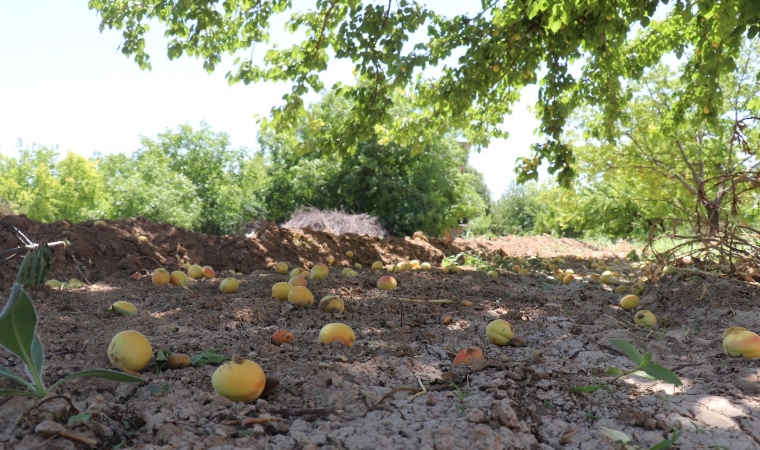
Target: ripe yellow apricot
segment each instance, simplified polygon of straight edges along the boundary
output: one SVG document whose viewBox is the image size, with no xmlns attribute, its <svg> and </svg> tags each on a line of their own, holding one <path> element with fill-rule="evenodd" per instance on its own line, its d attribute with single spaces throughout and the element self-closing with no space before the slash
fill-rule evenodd
<svg viewBox="0 0 760 450">
<path fill-rule="evenodd" d="M 760 358 L 760 337 L 755 333 L 748 330 L 741 330 L 729 334 L 723 338 L 723 345 L 725 353 L 731 356 L 743 356 L 748 359 Z"/>
<path fill-rule="evenodd" d="M 288 269 L 288 264 L 284 262 L 277 262 L 275 266 L 275 270 L 277 273 L 284 274 L 288 273 L 289 267 Z"/>
<path fill-rule="evenodd" d="M 627 295 L 623 297 L 620 301 L 620 306 L 626 310 L 629 311 L 639 306 L 640 300 L 638 296 L 630 294 L 632 295 Z"/>
<path fill-rule="evenodd" d="M 501 319 L 497 319 L 489 323 L 486 328 L 486 334 L 489 340 L 493 343 L 500 346 L 504 346 L 508 344 L 514 336 L 514 330 L 511 324 L 505 320 Z"/>
<path fill-rule="evenodd" d="M 319 341 L 324 344 L 328 344 L 336 340 L 343 343 L 346 346 L 352 346 L 355 340 L 355 334 L 351 327 L 342 323 L 331 323 L 322 327 L 319 336 Z"/>
<path fill-rule="evenodd" d="M 137 311 L 135 305 L 129 302 L 125 301 L 117 301 L 112 304 L 110 309 L 118 313 L 123 311 L 129 314 L 136 314 Z M 114 308 L 118 308 L 119 312 Z"/>
<path fill-rule="evenodd" d="M 737 326 L 733 327 L 731 327 L 727 329 L 723 332 L 722 337 L 724 339 L 729 335 L 736 332 L 741 331 L 746 331 L 747 329 L 743 327 Z"/>
<path fill-rule="evenodd" d="M 495 271 L 495 270 L 491 270 L 487 272 L 487 276 L 490 278 L 494 279 L 494 280 L 498 278 L 498 272 Z"/>
<path fill-rule="evenodd" d="M 526 276 L 530 273 L 528 269 L 522 269 L 519 271 L 519 275 L 522 276 Z"/>
<path fill-rule="evenodd" d="M 329 295 L 324 297 L 320 300 L 319 307 L 320 311 L 328 313 L 343 313 L 345 309 L 345 305 L 343 299 L 335 295 Z"/>
<path fill-rule="evenodd" d="M 140 332 L 133 330 L 127 330 L 119 333 L 114 336 L 111 341 L 108 348 L 108 356 L 112 365 L 120 369 L 124 369 L 137 372 L 145 368 L 151 359 L 152 355 L 152 348 L 147 338 Z"/>
<path fill-rule="evenodd" d="M 212 385 L 215 391 L 220 395 L 232 401 L 245 402 L 254 401 L 260 396 L 264 389 L 266 382 L 266 377 L 262 368 L 255 362 L 241 358 L 236 354 L 232 361 L 227 362 L 216 369 L 212 376 Z"/>
<path fill-rule="evenodd" d="M 306 306 L 314 304 L 314 299 L 313 295 L 309 289 L 303 286 L 295 286 L 290 291 L 288 295 L 288 301 L 292 304 L 296 306 Z"/>
<path fill-rule="evenodd" d="M 371 269 L 374 270 L 382 270 L 383 268 L 383 263 L 380 261 L 376 261 L 371 265 Z"/>
<path fill-rule="evenodd" d="M 290 283 L 284 282 L 277 282 L 272 288 L 272 296 L 277 299 L 283 301 L 288 299 L 288 295 L 290 291 L 293 287 Z"/>
<path fill-rule="evenodd" d="M 316 280 L 323 280 L 327 278 L 329 274 L 329 270 L 328 266 L 323 263 L 316 263 L 312 268 L 310 273 L 311 275 L 311 279 Z"/>
<path fill-rule="evenodd" d="M 233 293 L 237 291 L 239 287 L 239 283 L 237 279 L 232 277 L 228 277 L 223 280 L 220 284 L 219 289 L 221 293 Z"/>
<path fill-rule="evenodd" d="M 377 283 L 377 287 L 382 290 L 394 290 L 397 286 L 397 282 L 395 278 L 391 276 L 383 276 L 378 279 Z"/>
<path fill-rule="evenodd" d="M 432 267 L 430 263 L 428 262 L 424 262 L 420 264 L 420 269 L 423 270 L 430 270 Z"/>
<path fill-rule="evenodd" d="M 199 265 L 196 264 L 192 265 L 187 269 L 187 273 L 190 278 L 195 279 L 202 279 L 204 276 L 202 267 Z"/>
<path fill-rule="evenodd" d="M 203 266 L 202 269 L 203 274 L 204 278 L 211 279 L 215 278 L 215 273 L 214 269 L 210 266 Z"/>
<path fill-rule="evenodd" d="M 94 226 L 99 227 L 106 227 L 107 225 L 107 223 L 103 220 L 96 220 L 93 224 Z"/>
<path fill-rule="evenodd" d="M 153 271 L 152 276 L 152 283 L 155 285 L 161 285 L 168 284 L 170 280 L 170 274 L 166 269 L 162 268 L 158 268 Z"/>
<path fill-rule="evenodd" d="M 307 282 L 306 278 L 300 275 L 298 275 L 291 278 L 290 279 L 288 283 L 295 287 L 296 286 L 301 286 L 306 287 L 308 283 Z"/>
<path fill-rule="evenodd" d="M 636 313 L 634 317 L 634 321 L 636 325 L 641 326 L 648 327 L 656 325 L 657 321 L 656 317 L 651 311 L 647 310 L 641 310 Z"/>
<path fill-rule="evenodd" d="M 629 292 L 629 287 L 625 285 L 620 285 L 616 287 L 615 292 L 619 294 L 625 294 Z"/>
<path fill-rule="evenodd" d="M 335 262 L 335 258 L 331 256 L 330 255 L 327 259 L 327 261 L 328 265 L 333 266 Z"/>
<path fill-rule="evenodd" d="M 353 258 L 354 254 L 354 252 L 350 250 L 348 251 L 346 251 L 345 254 L 348 258 Z"/>
<path fill-rule="evenodd" d="M 181 271 L 173 271 L 170 275 L 170 283 L 177 286 L 186 287 L 189 283 L 189 279 L 188 275 Z"/>
<path fill-rule="evenodd" d="M 566 273 L 562 280 L 563 284 L 567 285 L 571 283 L 575 280 L 574 274 L 570 273 Z"/>
</svg>

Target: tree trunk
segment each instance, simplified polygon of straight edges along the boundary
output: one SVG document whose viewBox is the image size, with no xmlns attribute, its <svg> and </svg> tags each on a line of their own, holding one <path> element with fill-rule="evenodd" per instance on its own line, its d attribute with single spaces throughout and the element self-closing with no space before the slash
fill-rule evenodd
<svg viewBox="0 0 760 450">
<path fill-rule="evenodd" d="M 718 234 L 720 231 L 720 225 L 719 220 L 720 216 L 719 203 L 714 201 L 703 200 L 703 205 L 707 213 L 708 223 L 710 230 L 710 234 Z"/>
</svg>

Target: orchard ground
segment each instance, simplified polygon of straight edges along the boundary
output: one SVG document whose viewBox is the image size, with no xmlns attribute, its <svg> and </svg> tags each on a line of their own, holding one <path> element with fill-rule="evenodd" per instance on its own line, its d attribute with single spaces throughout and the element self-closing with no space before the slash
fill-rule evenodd
<svg viewBox="0 0 760 450">
<path fill-rule="evenodd" d="M 49 384 L 75 371 L 110 367 L 106 351 L 112 336 L 130 328 L 146 334 L 155 350 L 165 349 L 194 356 L 205 350 L 252 359 L 280 384 L 254 403 L 234 403 L 217 395 L 210 384 L 214 365 L 156 372 L 152 365 L 142 373 L 143 385 L 92 379 L 75 379 L 55 392 L 63 397 L 40 402 L 26 397 L 0 397 L 0 449 L 87 448 L 85 443 L 63 436 L 48 438 L 39 430 L 57 421 L 76 437 L 93 439 L 97 448 L 191 448 L 482 449 L 619 448 L 600 432 L 601 427 L 623 431 L 638 445 L 647 449 L 681 430 L 676 448 L 760 449 L 760 378 L 758 361 L 723 356 L 721 332 L 732 325 L 760 331 L 757 286 L 733 280 L 695 275 L 650 278 L 639 308 L 655 312 L 659 326 L 644 330 L 632 326 L 634 312 L 621 310 L 613 285 L 604 285 L 588 280 L 592 261 L 603 260 L 614 270 L 639 277 L 625 256 L 632 247 L 600 248 L 573 240 L 543 236 L 445 241 L 339 235 L 303 230 L 299 240 L 291 230 L 268 225 L 252 236 L 209 236 L 137 219 L 96 226 L 91 222 L 40 224 L 23 217 L 7 216 L 0 219 L 15 224 L 36 243 L 68 239 L 71 246 L 54 249 L 50 278 L 86 280 L 87 287 L 59 291 L 43 286 L 28 290 L 41 320 L 37 330 L 45 350 L 45 381 Z M 285 260 L 293 268 L 327 261 L 331 255 L 336 261 L 325 281 L 308 281 L 316 299 L 333 293 L 347 302 L 344 314 L 324 314 L 315 307 L 295 307 L 271 297 L 271 286 L 287 277 L 274 271 L 274 263 Z M 630 370 L 634 364 L 609 343 L 610 338 L 628 341 L 680 376 L 683 387 L 631 376 L 612 382 L 599 381 L 608 365 Z M 503 267 L 494 281 L 484 272 L 465 267 L 463 273 L 442 273 L 441 259 L 461 252 L 508 259 L 507 268 L 518 258 L 537 256 L 529 276 L 520 276 Z M 148 276 L 134 281 L 129 275 L 161 266 L 174 271 L 185 262 L 215 267 L 217 279 L 192 281 L 188 290 L 171 285 L 153 286 Z M 415 259 L 432 262 L 433 270 L 396 273 L 398 288 L 387 293 L 375 287 L 381 272 L 368 269 L 375 260 L 393 263 Z M 498 347 L 486 340 L 485 326 L 497 317 L 509 321 L 526 345 Z M 353 347 L 317 343 L 322 325 L 340 321 L 353 327 L 357 338 Z M 486 362 L 472 367 L 452 367 L 452 359 L 461 349 L 475 345 L 483 350 Z M 578 279 L 567 285 L 553 279 L 541 262 L 559 256 L 565 260 L 559 267 L 574 270 Z M 0 296 L 7 298 L 19 264 L 20 258 L 0 266 Z M 217 287 L 228 269 L 243 273 L 237 293 L 221 294 Z M 104 309 L 121 299 L 137 305 L 137 316 L 113 316 Z M 0 349 L 0 365 L 23 375 L 23 364 L 4 349 Z M 296 336 L 291 344 L 273 345 L 269 339 L 277 329 L 287 329 Z M 571 388 L 607 382 L 612 392 L 574 393 Z M 340 268 L 357 263 L 364 265 L 355 279 L 340 276 Z M 17 246 L 15 238 L 0 232 L 0 250 Z M 69 418 L 81 412 L 93 415 L 68 425 Z M 0 378 L 0 389 L 18 388 Z"/>
</svg>

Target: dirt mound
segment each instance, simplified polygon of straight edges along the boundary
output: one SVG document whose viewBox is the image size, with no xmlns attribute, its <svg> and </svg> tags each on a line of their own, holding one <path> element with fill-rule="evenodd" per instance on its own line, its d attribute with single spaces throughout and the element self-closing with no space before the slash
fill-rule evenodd
<svg viewBox="0 0 760 450">
<path fill-rule="evenodd" d="M 548 256 L 580 254 L 599 257 L 621 256 L 630 251 L 631 246 L 623 246 L 612 252 L 570 239 L 555 240 L 548 236 L 518 237 L 512 236 L 489 240 L 485 239 L 456 240 L 449 243 L 437 238 L 419 239 L 391 237 L 383 239 L 376 236 L 364 236 L 350 233 L 338 236 L 326 231 L 316 231 L 306 227 L 299 231 L 300 239 L 296 239 L 296 231 L 269 223 L 262 225 L 255 233 L 248 235 L 217 236 L 194 232 L 167 224 L 160 224 L 141 218 L 106 222 L 105 226 L 97 226 L 93 220 L 76 224 L 64 221 L 43 225 L 24 216 L 1 216 L 1 220 L 16 226 L 34 242 L 41 243 L 67 239 L 71 246 L 53 249 L 51 276 L 64 281 L 74 277 L 93 282 L 111 277 L 123 278 L 136 271 L 143 270 L 151 271 L 158 267 L 177 268 L 186 262 L 211 266 L 218 270 L 233 270 L 247 274 L 255 270 L 270 267 L 279 261 L 305 266 L 335 258 L 337 265 L 346 266 L 357 262 L 367 266 L 380 259 L 387 263 L 415 259 L 438 264 L 445 256 L 467 251 L 488 258 L 495 256 Z M 0 266 L 0 281 L 15 279 L 20 258 Z M 16 238 L 8 232 L 0 232 L 0 250 L 16 247 Z M 352 258 L 345 257 L 345 253 L 350 250 L 356 255 Z"/>
</svg>

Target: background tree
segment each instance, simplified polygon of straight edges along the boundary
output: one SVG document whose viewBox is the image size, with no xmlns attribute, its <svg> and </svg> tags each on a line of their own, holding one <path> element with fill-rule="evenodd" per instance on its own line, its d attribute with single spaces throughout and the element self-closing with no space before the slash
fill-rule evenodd
<svg viewBox="0 0 760 450">
<path fill-rule="evenodd" d="M 43 222 L 62 220 L 80 221 L 100 217 L 108 207 L 106 198 L 103 194 L 103 180 L 93 164 L 80 156 L 69 152 L 60 162 L 56 148 L 37 145 L 25 146 L 20 142 L 18 146 L 19 157 L 15 158 L 0 156 L 0 198 L 8 202 L 12 209 L 26 215 L 35 220 Z"/>
<path fill-rule="evenodd" d="M 177 131 L 169 129 L 153 138 L 144 137 L 141 139 L 142 147 L 135 155 L 138 160 L 143 155 L 148 155 L 165 161 L 169 170 L 186 178 L 190 184 L 189 191 L 200 201 L 200 212 L 197 218 L 197 226 L 191 227 L 210 234 L 227 234 L 237 232 L 241 225 L 253 219 L 262 217 L 264 209 L 261 198 L 266 181 L 263 158 L 249 158 L 247 149 L 241 148 L 232 148 L 227 134 L 223 132 L 215 132 L 203 121 L 196 130 L 188 124 L 179 126 Z"/>
<path fill-rule="evenodd" d="M 321 129 L 332 150 L 349 151 L 375 136 L 377 125 L 383 125 L 378 138 L 420 150 L 430 137 L 455 130 L 462 132 L 475 147 L 486 145 L 491 137 L 505 135 L 499 126 L 519 97 L 522 86 L 540 84 L 537 114 L 541 121 L 542 143 L 534 146 L 535 157 L 521 160 L 523 179 L 536 178 L 539 164 L 545 160 L 561 182 L 568 183 L 573 175 L 571 150 L 561 136 L 572 110 L 590 99 L 603 109 L 607 133 L 612 131 L 613 121 L 621 116 L 630 95 L 627 80 L 636 80 L 667 53 L 688 57 L 668 116 L 675 121 L 695 118 L 685 112 L 692 106 L 704 111 L 698 119 L 716 120 L 723 93 L 718 87 L 722 77 L 733 71 L 743 39 L 754 39 L 760 29 L 760 6 L 756 0 L 591 0 L 579 2 L 537 0 L 519 1 L 483 1 L 473 13 L 446 17 L 434 7 L 408 0 L 380 4 L 358 0 L 316 0 L 311 7 L 296 11 L 289 0 L 207 0 L 188 2 L 105 0 L 89 0 L 89 7 L 101 15 L 101 27 L 122 30 L 122 53 L 134 58 L 141 68 L 151 68 L 144 40 L 149 21 L 164 25 L 169 59 L 176 59 L 184 54 L 202 59 L 205 70 L 213 71 L 225 55 L 233 55 L 235 67 L 227 75 L 229 82 L 290 81 L 293 89 L 273 111 L 276 128 L 283 129 L 296 124 L 305 109 L 303 98 L 309 91 L 321 92 L 325 87 L 319 77 L 329 66 L 330 59 L 349 59 L 362 83 L 332 86 L 332 91 L 355 104 L 341 129 Z M 286 49 L 269 45 L 271 23 L 279 14 L 288 14 L 287 29 L 304 37 L 302 41 Z M 394 90 L 409 87 L 415 96 L 415 108 L 409 116 L 393 118 Z M 263 61 L 254 60 L 250 50 L 266 48 Z M 426 30 L 419 43 L 408 44 L 418 30 Z M 572 65 L 580 66 L 579 74 L 569 69 Z"/>
<path fill-rule="evenodd" d="M 282 221 L 300 206 L 312 206 L 322 209 L 341 209 L 355 213 L 367 213 L 378 217 L 381 223 L 393 234 L 409 235 L 418 230 L 438 235 L 461 220 L 478 216 L 485 210 L 485 201 L 477 189 L 482 187 L 476 172 L 467 169 L 467 151 L 451 137 L 437 136 L 429 141 L 423 151 L 415 153 L 406 147 L 390 143 L 382 145 L 376 138 L 359 143 L 354 152 L 344 154 L 330 153 L 331 147 L 323 148 L 322 135 L 311 132 L 315 128 L 340 128 L 344 118 L 350 115 L 351 104 L 341 97 L 330 94 L 303 115 L 297 128 L 290 133 L 280 132 L 266 123 L 260 135 L 260 143 L 271 162 L 270 175 L 272 182 L 266 198 L 271 218 Z"/>
<path fill-rule="evenodd" d="M 579 170 L 584 176 L 579 184 L 582 194 L 577 196 L 582 202 L 591 198 L 606 211 L 579 205 L 576 211 L 582 211 L 592 220 L 604 218 L 611 224 L 619 223 L 611 233 L 627 232 L 622 220 L 638 227 L 660 223 L 667 217 L 685 219 L 704 225 L 714 234 L 720 231 L 722 210 L 736 216 L 746 191 L 756 189 L 759 165 L 755 154 L 759 127 L 757 113 L 760 108 L 760 80 L 754 76 L 760 69 L 760 44 L 754 42 L 743 47 L 734 72 L 725 75 L 717 85 L 724 94 L 722 103 L 713 106 L 716 120 L 704 120 L 707 107 L 691 106 L 682 112 L 685 120 L 674 120 L 669 112 L 675 108 L 673 92 L 687 89 L 669 66 L 660 65 L 647 72 L 640 82 L 632 86 L 633 96 L 620 119 L 615 122 L 612 142 L 598 140 L 607 124 L 599 110 L 593 110 L 579 121 L 583 127 L 586 143 L 576 149 Z M 600 201 L 599 194 L 606 196 L 610 201 Z"/>
</svg>

